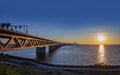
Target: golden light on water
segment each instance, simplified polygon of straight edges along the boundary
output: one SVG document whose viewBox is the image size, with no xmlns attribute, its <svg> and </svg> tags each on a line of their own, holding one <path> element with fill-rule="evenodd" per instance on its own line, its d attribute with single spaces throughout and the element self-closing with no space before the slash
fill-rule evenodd
<svg viewBox="0 0 120 75">
<path fill-rule="evenodd" d="M 100 44 L 102 45 L 99 45 L 98 54 L 98 63 L 101 65 L 106 65 L 107 64 L 106 59 L 106 55 L 104 45 Z"/>
<path fill-rule="evenodd" d="M 104 42 L 105 40 L 105 36 L 103 35 L 99 35 L 98 38 L 99 43 L 100 42 Z"/>
</svg>

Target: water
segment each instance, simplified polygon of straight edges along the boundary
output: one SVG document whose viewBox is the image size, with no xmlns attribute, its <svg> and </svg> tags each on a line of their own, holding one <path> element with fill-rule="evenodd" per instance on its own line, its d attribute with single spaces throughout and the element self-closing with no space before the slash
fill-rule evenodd
<svg viewBox="0 0 120 75">
<path fill-rule="evenodd" d="M 65 45 L 67 46 L 62 46 L 62 47 L 58 49 L 48 56 L 46 58 L 43 62 L 52 64 L 63 65 L 93 65 L 97 64 L 106 65 L 120 65 L 120 45 Z M 6 52 L 4 52 L 12 55 L 24 57 L 29 58 L 36 59 L 36 54 L 35 49 L 29 49 L 25 50 L 11 51 Z"/>
</svg>

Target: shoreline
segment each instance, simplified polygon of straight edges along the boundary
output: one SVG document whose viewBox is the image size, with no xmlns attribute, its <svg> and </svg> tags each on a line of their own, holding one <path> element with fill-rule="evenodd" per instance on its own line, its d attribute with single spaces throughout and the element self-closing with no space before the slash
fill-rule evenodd
<svg viewBox="0 0 120 75">
<path fill-rule="evenodd" d="M 58 65 L 54 64 L 44 63 L 34 59 L 27 58 L 15 56 L 10 55 L 6 54 L 3 55 L 7 57 L 5 57 L 1 58 L 0 56 L 1 59 L 0 60 L 8 60 L 5 58 L 17 59 L 18 60 L 27 61 L 31 61 L 39 64 L 53 67 L 57 67 L 70 68 L 83 68 L 96 69 L 120 69 L 120 65 L 101 65 L 97 64 L 93 65 L 86 65 L 88 66 L 82 65 L 77 66 L 79 65 Z M 0 55 L 1 55 L 1 54 L 0 53 Z"/>
</svg>

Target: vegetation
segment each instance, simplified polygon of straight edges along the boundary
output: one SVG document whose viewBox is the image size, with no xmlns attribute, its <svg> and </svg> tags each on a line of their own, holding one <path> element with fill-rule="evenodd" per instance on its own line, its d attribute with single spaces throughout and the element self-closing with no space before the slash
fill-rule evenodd
<svg viewBox="0 0 120 75">
<path fill-rule="evenodd" d="M 20 75 L 17 71 L 17 69 L 16 69 L 11 66 L 7 64 L 1 64 L 0 67 L 0 75 Z"/>
<path fill-rule="evenodd" d="M 85 72 L 83 68 L 81 68 L 77 71 L 80 73 L 84 73 Z"/>
<path fill-rule="evenodd" d="M 20 66 L 22 67 L 13 66 L 9 64 L 0 64 L 0 75 L 73 75 L 75 74 L 67 73 L 62 71 L 48 70 L 44 70 L 36 69 L 29 67 L 24 67 Z"/>
<path fill-rule="evenodd" d="M 50 74 L 54 74 L 54 70 L 48 70 L 47 73 Z"/>
<path fill-rule="evenodd" d="M 35 69 L 30 67 L 26 67 L 20 66 L 21 67 L 14 66 L 10 64 L 7 64 L 3 63 L 5 64 L 0 64 L 0 75 L 47 75 L 45 74 L 50 75 L 55 75 L 55 74 L 54 70 L 45 70 Z"/>
</svg>

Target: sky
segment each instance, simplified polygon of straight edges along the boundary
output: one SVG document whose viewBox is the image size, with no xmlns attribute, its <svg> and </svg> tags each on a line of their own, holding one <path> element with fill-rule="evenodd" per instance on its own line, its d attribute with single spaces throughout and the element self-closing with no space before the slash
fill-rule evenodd
<svg viewBox="0 0 120 75">
<path fill-rule="evenodd" d="M 24 25 L 24 24 L 28 26 L 28 33 L 37 36 L 53 40 L 63 42 L 76 42 L 80 44 L 98 44 L 97 37 L 99 34 L 103 34 L 104 35 L 106 40 L 105 41 L 106 44 L 120 44 L 120 39 L 119 41 L 120 35 L 120 0 L 0 0 L 0 23 L 10 23 L 14 25 Z"/>
</svg>

